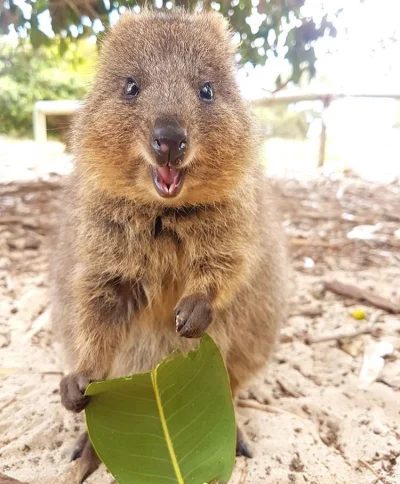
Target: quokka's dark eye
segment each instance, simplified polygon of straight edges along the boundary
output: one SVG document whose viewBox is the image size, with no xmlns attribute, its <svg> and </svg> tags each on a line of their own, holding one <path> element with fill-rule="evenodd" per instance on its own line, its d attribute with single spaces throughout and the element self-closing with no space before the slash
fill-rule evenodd
<svg viewBox="0 0 400 484">
<path fill-rule="evenodd" d="M 200 90 L 199 95 L 200 99 L 206 102 L 210 102 L 213 101 L 214 97 L 214 93 L 211 84 L 208 82 L 207 82 L 203 84 Z"/>
<path fill-rule="evenodd" d="M 128 98 L 138 97 L 140 90 L 138 85 L 136 81 L 132 78 L 128 78 L 126 81 L 125 90 L 125 96 Z"/>
</svg>

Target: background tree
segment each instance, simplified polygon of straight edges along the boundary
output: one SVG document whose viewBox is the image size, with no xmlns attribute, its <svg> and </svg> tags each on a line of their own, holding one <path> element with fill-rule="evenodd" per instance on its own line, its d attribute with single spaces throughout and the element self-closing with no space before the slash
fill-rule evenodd
<svg viewBox="0 0 400 484">
<path fill-rule="evenodd" d="M 314 46 L 316 40 L 326 35 L 335 36 L 336 31 L 327 14 L 322 14 L 318 21 L 304 14 L 306 0 L 222 0 L 218 1 L 204 0 L 138 0 L 134 2 L 126 0 L 27 0 L 24 5 L 20 0 L 0 0 L 0 33 L 8 33 L 12 26 L 20 36 L 29 36 L 31 43 L 35 47 L 57 43 L 60 54 L 64 54 L 70 44 L 83 37 L 94 35 L 98 37 L 119 13 L 133 7 L 137 10 L 146 5 L 152 4 L 156 8 L 170 8 L 180 6 L 191 10 L 199 7 L 207 9 L 214 8 L 226 16 L 237 33 L 236 38 L 240 44 L 240 62 L 264 65 L 269 56 L 283 55 L 292 67 L 291 74 L 284 80 L 279 75 L 276 80 L 277 90 L 291 81 L 298 83 L 305 72 L 310 78 L 315 75 L 315 55 Z M 42 16 L 49 16 L 54 36 L 48 36 L 40 29 Z"/>
</svg>

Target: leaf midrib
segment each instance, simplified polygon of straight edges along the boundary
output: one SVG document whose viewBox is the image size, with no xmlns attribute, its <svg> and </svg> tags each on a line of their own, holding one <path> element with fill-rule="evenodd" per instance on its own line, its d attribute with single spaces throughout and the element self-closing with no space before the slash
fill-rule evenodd
<svg viewBox="0 0 400 484">
<path fill-rule="evenodd" d="M 164 411 L 161 400 L 157 379 L 157 375 L 158 365 L 151 373 L 151 379 L 158 409 L 161 423 L 165 438 L 172 463 L 176 476 L 178 484 L 184 484 L 184 482 L 174 450 L 172 441 L 167 424 L 166 417 L 165 419 Z"/>
</svg>

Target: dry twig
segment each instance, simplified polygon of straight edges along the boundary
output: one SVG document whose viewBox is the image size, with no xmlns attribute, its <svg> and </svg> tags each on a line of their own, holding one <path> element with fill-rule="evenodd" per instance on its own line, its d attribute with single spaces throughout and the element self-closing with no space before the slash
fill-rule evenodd
<svg viewBox="0 0 400 484">
<path fill-rule="evenodd" d="M 15 182 L 13 183 L 0 184 L 0 197 L 7 196 L 21 195 L 32 192 L 36 192 L 44 190 L 58 190 L 62 188 L 63 184 L 59 182 L 55 181 L 35 180 L 34 182 L 18 183 Z"/>
<path fill-rule="evenodd" d="M 295 398 L 299 398 L 304 395 L 296 390 L 293 386 L 286 382 L 281 379 L 277 378 L 276 377 L 276 381 L 278 384 L 282 389 L 285 392 L 291 396 Z"/>
<path fill-rule="evenodd" d="M 290 314 L 290 317 L 300 316 L 304 316 L 313 318 L 319 316 L 323 315 L 323 309 L 319 306 L 308 305 L 308 306 L 299 309 Z"/>
<path fill-rule="evenodd" d="M 269 405 L 262 404 L 257 401 L 252 400 L 248 399 L 237 399 L 237 406 L 243 408 L 247 408 L 262 411 L 267 413 L 276 414 L 283 414 L 295 416 L 301 419 L 305 418 L 293 412 L 283 409 Z"/>
<path fill-rule="evenodd" d="M 309 239 L 297 237 L 291 237 L 289 240 L 291 246 L 303 246 L 322 247 L 328 249 L 342 249 L 344 245 L 350 244 L 352 241 L 328 242 L 323 240 L 315 239 Z"/>
<path fill-rule="evenodd" d="M 305 341 L 307 345 L 308 344 L 312 344 L 325 342 L 344 339 L 350 339 L 366 334 L 370 334 L 372 330 L 372 325 L 368 325 L 367 327 L 351 332 L 346 333 L 342 332 L 334 334 L 328 334 L 320 336 L 314 337 L 307 337 Z"/>
<path fill-rule="evenodd" d="M 337 341 L 343 339 L 352 339 L 365 334 L 370 334 L 374 331 L 374 326 L 377 321 L 383 313 L 380 309 L 374 313 L 372 315 L 369 321 L 369 324 L 364 327 L 354 331 L 345 333 L 346 332 L 340 332 L 332 334 L 328 334 L 320 336 L 312 337 L 307 337 L 305 341 L 307 345 L 308 344 L 312 344 L 325 342 L 332 341 Z"/>
<path fill-rule="evenodd" d="M 395 303 L 388 300 L 378 295 L 371 291 L 363 289 L 353 285 L 347 284 L 342 283 L 338 281 L 334 281 L 330 282 L 325 282 L 324 285 L 325 289 L 339 295 L 363 301 L 366 301 L 376 307 L 395 314 L 400 313 L 400 304 Z"/>
<path fill-rule="evenodd" d="M 238 484 L 245 484 L 248 472 L 248 460 L 244 458 L 244 462 L 241 468 L 241 476 L 239 481 Z"/>
<path fill-rule="evenodd" d="M 278 408 L 263 404 L 257 401 L 248 399 L 238 399 L 237 402 L 237 406 L 241 407 L 242 408 L 247 408 L 264 411 L 265 412 L 274 414 L 285 413 L 284 411 Z"/>
<path fill-rule="evenodd" d="M 5 404 L 0 405 L 0 412 L 6 408 L 13 403 L 17 402 L 16 401 L 16 397 L 14 397 L 12 398 L 4 403 Z M 1 480 L 0 483 L 1 484 Z"/>
<path fill-rule="evenodd" d="M 365 461 L 360 459 L 358 459 L 358 462 L 363 466 L 372 472 L 378 480 L 378 482 L 381 482 L 386 483 L 386 481 L 372 466 Z"/>
</svg>

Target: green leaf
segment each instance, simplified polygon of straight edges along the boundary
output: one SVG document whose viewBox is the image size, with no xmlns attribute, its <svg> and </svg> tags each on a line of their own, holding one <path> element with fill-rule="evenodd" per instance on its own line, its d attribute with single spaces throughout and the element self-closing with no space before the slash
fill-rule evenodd
<svg viewBox="0 0 400 484">
<path fill-rule="evenodd" d="M 66 39 L 61 37 L 60 40 L 60 42 L 58 46 L 59 54 L 61 57 L 67 52 L 68 48 L 68 44 Z"/>
<path fill-rule="evenodd" d="M 31 19 L 30 21 L 31 25 L 30 34 L 30 38 L 33 48 L 37 48 L 42 45 L 49 45 L 50 41 L 49 37 L 40 30 L 38 26 L 38 21 L 37 14 L 32 13 Z"/>
<path fill-rule="evenodd" d="M 97 453 L 119 484 L 200 484 L 213 481 L 227 482 L 231 475 L 234 463 L 236 430 L 234 412 L 228 376 L 224 362 L 218 348 L 208 334 L 201 339 L 200 348 L 185 355 L 176 350 L 152 371 L 127 377 L 91 383 L 85 393 L 93 397 L 85 412 L 90 439 Z"/>
</svg>

